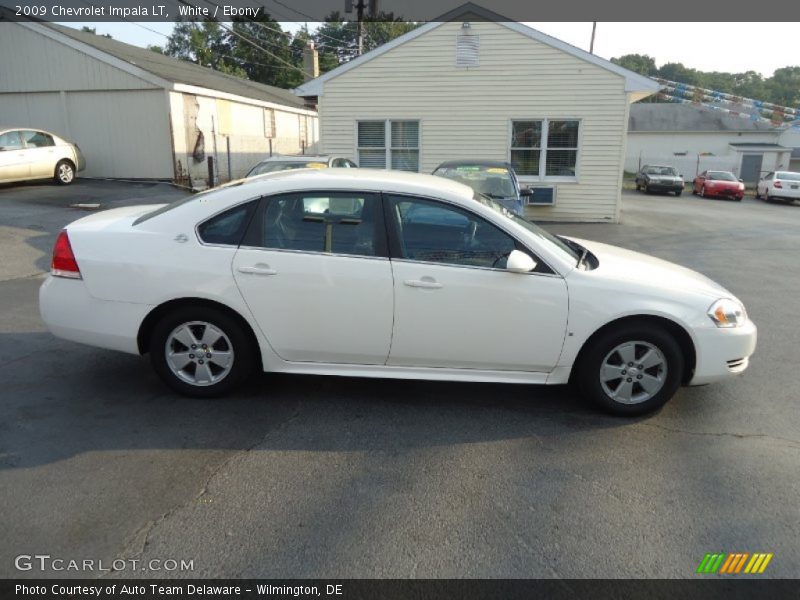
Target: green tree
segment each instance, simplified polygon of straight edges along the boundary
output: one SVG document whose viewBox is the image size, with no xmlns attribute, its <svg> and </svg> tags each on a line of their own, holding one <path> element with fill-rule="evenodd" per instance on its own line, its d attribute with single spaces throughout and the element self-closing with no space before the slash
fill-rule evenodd
<svg viewBox="0 0 800 600">
<path fill-rule="evenodd" d="M 302 82 L 302 56 L 298 59 L 293 54 L 291 34 L 284 31 L 279 23 L 268 16 L 263 16 L 255 20 L 236 19 L 231 25 L 236 34 L 228 34 L 228 41 L 233 48 L 232 55 L 239 59 L 239 63 L 249 79 L 266 84 L 284 88 L 291 88 Z"/>
<path fill-rule="evenodd" d="M 630 54 L 615 58 L 611 58 L 611 62 L 640 74 L 651 77 L 657 75 L 658 70 L 656 66 L 655 59 L 648 55 L 634 54 Z"/>
<path fill-rule="evenodd" d="M 793 108 L 800 108 L 800 66 L 791 66 L 778 69 L 774 72 L 773 76 L 765 82 L 765 87 L 768 91 L 769 101 L 779 105 L 786 106 Z"/>
<path fill-rule="evenodd" d="M 225 73 L 242 77 L 246 76 L 245 70 L 232 58 L 234 49 L 229 38 L 230 34 L 216 22 L 207 21 L 199 23 L 185 21 L 176 23 L 164 49 L 165 54 Z"/>
</svg>

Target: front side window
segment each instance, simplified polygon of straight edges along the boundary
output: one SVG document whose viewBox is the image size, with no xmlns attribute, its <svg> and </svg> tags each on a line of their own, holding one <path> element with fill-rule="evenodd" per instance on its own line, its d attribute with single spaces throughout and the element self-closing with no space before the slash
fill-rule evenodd
<svg viewBox="0 0 800 600">
<path fill-rule="evenodd" d="M 42 147 L 50 147 L 55 145 L 54 139 L 51 135 L 37 131 L 20 131 L 21 135 L 27 148 Z"/>
<path fill-rule="evenodd" d="M 0 135 L 0 151 L 9 150 L 17 150 L 22 149 L 22 142 L 18 131 L 10 131 Z"/>
<path fill-rule="evenodd" d="M 255 200 L 232 208 L 207 220 L 198 226 L 198 235 L 203 242 L 209 244 L 217 244 L 238 246 L 241 242 L 251 218 L 257 202 Z"/>
<path fill-rule="evenodd" d="M 517 174 L 522 177 L 551 178 L 572 178 L 576 177 L 579 145 L 579 135 L 580 121 L 574 120 L 538 119 L 540 120 L 512 120 L 510 147 L 511 163 Z"/>
<path fill-rule="evenodd" d="M 403 258 L 416 261 L 440 263 L 452 265 L 505 269 L 507 257 L 516 247 L 516 242 L 512 237 L 482 218 L 472 213 L 440 202 L 400 196 L 390 196 L 389 201 L 399 239 L 400 251 Z"/>
<path fill-rule="evenodd" d="M 413 120 L 366 120 L 357 122 L 357 143 L 359 167 L 389 169 L 419 172 L 419 121 Z"/>
<path fill-rule="evenodd" d="M 320 192 L 291 194 L 270 198 L 264 211 L 259 245 L 263 248 L 367 256 L 376 256 L 376 223 L 379 207 L 378 200 L 373 194 Z"/>
</svg>

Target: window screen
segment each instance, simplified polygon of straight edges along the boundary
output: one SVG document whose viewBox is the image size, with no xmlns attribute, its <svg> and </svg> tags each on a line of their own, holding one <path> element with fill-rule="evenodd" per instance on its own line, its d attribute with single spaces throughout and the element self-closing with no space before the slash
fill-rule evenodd
<svg viewBox="0 0 800 600">
<path fill-rule="evenodd" d="M 357 139 L 359 166 L 366 168 L 387 168 L 415 172 L 419 172 L 419 121 L 413 120 L 388 120 L 386 121 L 359 121 L 357 125 Z"/>
</svg>

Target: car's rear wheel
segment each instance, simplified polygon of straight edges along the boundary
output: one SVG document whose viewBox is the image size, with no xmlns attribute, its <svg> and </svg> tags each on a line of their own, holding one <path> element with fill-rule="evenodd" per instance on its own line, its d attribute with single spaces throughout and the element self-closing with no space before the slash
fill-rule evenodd
<svg viewBox="0 0 800 600">
<path fill-rule="evenodd" d="M 225 394 L 241 384 L 252 373 L 254 352 L 251 340 L 247 333 L 237 321 L 226 313 L 211 307 L 198 306 L 181 308 L 167 314 L 156 325 L 151 335 L 150 352 L 154 369 L 168 385 L 181 394 L 197 397 L 212 397 Z"/>
<path fill-rule="evenodd" d="M 678 197 L 682 195 L 683 191 L 684 190 L 680 189 L 675 191 L 675 196 Z"/>
<path fill-rule="evenodd" d="M 584 396 L 605 410 L 618 415 L 633 416 L 653 411 L 660 407 L 675 394 L 683 378 L 684 360 L 680 347 L 673 337 L 664 329 L 644 324 L 632 324 L 605 332 L 582 354 L 577 373 L 577 382 Z"/>
<path fill-rule="evenodd" d="M 60 160 L 55 167 L 54 178 L 55 182 L 61 185 L 69 185 L 74 181 L 75 175 L 75 169 L 73 164 L 67 160 Z"/>
</svg>

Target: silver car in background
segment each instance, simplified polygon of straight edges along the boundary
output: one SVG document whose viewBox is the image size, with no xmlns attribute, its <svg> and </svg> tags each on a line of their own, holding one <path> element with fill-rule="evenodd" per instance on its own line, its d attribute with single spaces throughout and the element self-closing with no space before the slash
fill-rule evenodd
<svg viewBox="0 0 800 600">
<path fill-rule="evenodd" d="M 4 183 L 51 178 L 58 184 L 65 185 L 72 183 L 77 173 L 85 168 L 85 158 L 77 145 L 49 132 L 37 129 L 15 128 L 0 128 L 0 183 Z"/>
<path fill-rule="evenodd" d="M 251 177 L 281 171 L 308 168 L 316 169 L 335 168 L 355 168 L 358 166 L 352 161 L 343 157 L 327 155 L 281 155 L 270 157 L 258 163 L 247 173 L 246 177 Z"/>
</svg>

